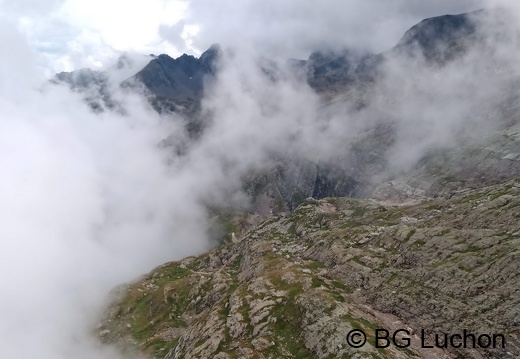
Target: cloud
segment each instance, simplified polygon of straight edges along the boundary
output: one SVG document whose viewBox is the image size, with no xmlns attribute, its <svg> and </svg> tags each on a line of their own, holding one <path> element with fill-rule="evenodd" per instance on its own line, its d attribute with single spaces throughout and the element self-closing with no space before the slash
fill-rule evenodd
<svg viewBox="0 0 520 359">
<path fill-rule="evenodd" d="M 103 41 L 117 51 L 135 50 L 153 43 L 157 41 L 157 33 L 159 24 L 175 24 L 183 18 L 185 3 L 181 1 L 165 1 L 161 0 L 141 1 L 134 1 L 130 2 L 118 0 L 92 1 L 87 2 L 76 0 L 67 0 L 60 9 L 56 16 L 60 18 L 65 18 L 76 26 L 99 34 Z"/>
<path fill-rule="evenodd" d="M 106 66 L 110 59 L 123 52 L 162 53 L 178 56 L 184 51 L 198 55 L 213 43 L 219 42 L 226 46 L 249 44 L 274 58 L 305 57 L 314 50 L 326 48 L 338 49 L 346 46 L 381 51 L 393 45 L 407 28 L 426 17 L 446 13 L 457 13 L 482 7 L 482 0 L 467 0 L 454 2 L 446 0 L 426 3 L 418 0 L 402 0 L 395 2 L 379 0 L 369 2 L 358 0 L 329 0 L 318 3 L 307 0 L 282 2 L 250 0 L 238 3 L 226 0 L 207 2 L 196 0 L 140 0 L 129 2 L 114 0 L 84 2 L 80 0 L 55 0 L 43 6 L 36 1 L 26 0 L 14 3 L 3 2 L 4 17 L 13 21 L 28 38 L 32 47 L 42 55 L 39 61 L 40 67 L 46 69 L 48 77 L 54 72 L 69 71 L 83 67 L 95 67 Z"/>
<path fill-rule="evenodd" d="M 109 111 L 96 116 L 79 96 L 62 87 L 36 86 L 31 74 L 36 72 L 33 54 L 14 28 L 2 24 L 2 42 L 12 50 L 2 56 L 0 67 L 3 73 L 0 91 L 0 167 L 3 174 L 0 178 L 0 194 L 2 198 L 0 236 L 0 278 L 4 294 L 0 300 L 0 333 L 3 339 L 0 348 L 0 357 L 38 358 L 114 358 L 114 354 L 98 348 L 90 333 L 108 292 L 114 286 L 146 271 L 161 262 L 204 251 L 210 246 L 205 234 L 206 212 L 189 191 L 193 183 L 186 182 L 169 167 L 168 152 L 157 145 L 170 132 L 182 133 L 175 118 L 164 119 L 152 111 L 141 97 L 115 92 L 114 96 L 122 103 L 128 112 L 124 115 Z"/>
<path fill-rule="evenodd" d="M 180 55 L 179 49 L 164 41 L 159 35 L 159 26 L 172 26 L 183 19 L 187 2 L 181 0 L 123 1 L 117 0 L 95 1 L 68 0 L 54 1 L 43 7 L 37 2 L 27 0 L 1 5 L 4 12 L 3 17 L 12 21 L 28 39 L 31 46 L 41 54 L 40 62 L 42 67 L 48 69 L 48 75 L 53 72 L 68 71 L 84 67 L 100 67 L 107 64 L 111 59 L 124 52 L 159 53 L 169 52 L 173 55 Z"/>
<path fill-rule="evenodd" d="M 481 0 L 468 0 L 455 2 L 446 0 L 426 3 L 418 0 L 403 0 L 390 2 L 382 0 L 371 1 L 353 0 L 329 0 L 318 2 L 309 0 L 301 1 L 270 1 L 247 0 L 239 3 L 229 0 L 207 1 L 191 0 L 187 9 L 185 21 L 190 24 L 198 24 L 201 29 L 200 34 L 193 41 L 197 48 L 204 50 L 212 43 L 219 42 L 226 46 L 250 45 L 272 58 L 307 57 L 310 52 L 321 49 L 341 49 L 345 47 L 351 47 L 380 52 L 394 45 L 405 30 L 424 18 L 447 13 L 458 13 L 478 9 L 483 5 Z"/>
<path fill-rule="evenodd" d="M 365 181 L 373 181 L 375 185 L 383 179 L 395 177 L 410 170 L 423 158 L 434 151 L 456 148 L 469 141 L 487 140 L 505 125 L 503 116 L 498 109 L 511 107 L 515 100 L 507 95 L 517 74 L 516 63 L 519 52 L 515 37 L 509 39 L 496 36 L 498 23 L 502 22 L 501 34 L 515 33 L 518 22 L 516 17 L 502 19 L 492 15 L 476 19 L 481 25 L 480 34 L 484 40 L 475 45 L 461 58 L 443 66 L 432 64 L 418 54 L 411 58 L 407 55 L 389 55 L 389 59 L 381 69 L 381 76 L 376 86 L 366 86 L 358 93 L 342 94 L 333 105 L 322 108 L 318 97 L 303 83 L 283 75 L 276 82 L 265 77 L 267 55 L 261 47 L 239 40 L 229 55 L 223 60 L 217 83 L 213 86 L 204 102 L 205 109 L 214 116 L 213 130 L 207 132 L 208 141 L 222 141 L 219 150 L 206 151 L 210 156 L 224 151 L 227 161 L 242 166 L 241 174 L 256 166 L 273 166 L 273 158 L 285 158 L 291 160 L 311 159 L 318 163 L 333 163 Z M 377 125 L 384 125 L 389 130 L 379 140 L 372 138 L 372 149 L 365 144 L 365 153 L 356 158 L 362 160 L 368 156 L 384 156 L 383 169 L 352 161 L 350 147 L 374 131 Z M 280 33 L 276 40 L 257 41 L 265 45 L 291 37 L 289 31 Z M 352 167 L 372 173 L 372 177 L 352 172 Z M 359 100 L 365 104 L 360 112 L 354 104 Z M 254 36 L 264 36 L 265 31 L 255 29 Z M 232 152 L 234 147 L 238 148 L 237 153 Z"/>
</svg>

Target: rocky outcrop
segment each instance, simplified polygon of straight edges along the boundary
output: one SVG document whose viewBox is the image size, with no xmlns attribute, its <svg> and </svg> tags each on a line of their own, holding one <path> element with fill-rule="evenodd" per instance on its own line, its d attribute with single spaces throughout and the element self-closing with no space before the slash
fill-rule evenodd
<svg viewBox="0 0 520 359">
<path fill-rule="evenodd" d="M 505 358 L 520 356 L 520 283 L 518 258 L 520 249 L 520 181 L 515 180 L 477 190 L 468 190 L 455 194 L 449 199 L 441 198 L 395 205 L 382 201 L 339 198 L 309 199 L 289 215 L 269 219 L 248 232 L 238 241 L 231 242 L 204 255 L 162 265 L 134 283 L 121 287 L 98 330 L 101 340 L 137 351 L 148 357 L 183 358 Z M 417 335 L 424 329 L 426 341 L 431 345 L 433 333 L 459 333 L 464 329 L 477 334 L 504 334 L 507 346 L 494 349 L 423 349 Z M 386 349 L 375 348 L 374 331 L 377 327 L 388 330 L 407 329 L 413 338 L 409 348 L 390 347 Z M 348 347 L 345 337 L 353 329 L 363 329 L 368 335 L 368 342 L 359 349 Z"/>
</svg>

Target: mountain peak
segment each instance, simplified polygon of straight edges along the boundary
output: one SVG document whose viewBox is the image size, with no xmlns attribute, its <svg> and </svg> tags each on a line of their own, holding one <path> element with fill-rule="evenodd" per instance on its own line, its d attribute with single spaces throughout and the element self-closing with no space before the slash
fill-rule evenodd
<svg viewBox="0 0 520 359">
<path fill-rule="evenodd" d="M 215 43 L 210 46 L 206 51 L 202 53 L 199 59 L 201 65 L 205 68 L 207 72 L 214 73 L 214 67 L 216 63 L 222 54 L 222 50 L 221 46 L 217 43 Z"/>
<path fill-rule="evenodd" d="M 156 57 L 132 78 L 144 84 L 147 89 L 155 95 L 176 100 L 197 99 L 201 97 L 203 92 L 203 84 L 205 76 L 214 74 L 214 66 L 221 53 L 219 44 L 214 44 L 198 58 L 192 55 L 184 54 L 176 58 L 173 58 L 166 54 L 162 54 Z"/>
<path fill-rule="evenodd" d="M 463 13 L 465 14 L 453 15 L 446 15 L 429 18 L 423 20 L 409 29 L 400 40 L 397 45 L 400 46 L 404 46 L 409 45 L 415 42 L 425 47 L 429 45 L 429 43 L 435 39 L 437 41 L 448 40 L 457 37 L 469 35 L 474 32 L 476 28 L 471 15 L 474 13 Z"/>
</svg>

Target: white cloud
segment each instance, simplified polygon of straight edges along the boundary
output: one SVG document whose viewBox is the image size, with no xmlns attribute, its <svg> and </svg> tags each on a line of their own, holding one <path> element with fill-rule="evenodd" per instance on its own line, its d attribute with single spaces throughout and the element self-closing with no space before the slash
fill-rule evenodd
<svg viewBox="0 0 520 359">
<path fill-rule="evenodd" d="M 69 358 L 116 358 L 106 349 L 99 349 L 91 333 L 108 292 L 114 286 L 146 271 L 159 263 L 206 250 L 209 245 L 205 235 L 205 211 L 188 191 L 194 183 L 176 175 L 167 164 L 168 152 L 156 145 L 178 125 L 174 117 L 166 121 L 149 109 L 141 97 L 115 94 L 127 109 L 127 115 L 109 112 L 96 116 L 79 97 L 65 88 L 48 86 L 41 90 L 42 76 L 35 81 L 33 74 L 38 72 L 34 60 L 34 54 L 14 27 L 4 23 L 0 27 L 0 39 L 10 50 L 0 58 L 0 173 L 0 195 L 2 202 L 0 209 L 0 281 L 3 285 L 0 300 L 0 358 L 32 358 L 52 359 Z"/>
<path fill-rule="evenodd" d="M 158 28 L 160 24 L 171 25 L 179 21 L 184 17 L 185 3 L 177 1 L 150 0 L 144 1 L 104 0 L 93 0 L 88 2 L 81 0 L 67 0 L 56 14 L 58 18 L 66 19 L 76 26 L 99 34 L 103 42 L 118 51 L 126 51 L 131 50 L 138 51 L 158 42 Z"/>
<path fill-rule="evenodd" d="M 384 1 L 380 0 L 369 2 L 361 0 L 289 1 L 270 1 L 248 0 L 238 2 L 227 0 L 206 1 L 196 0 L 135 0 L 131 1 L 115 0 L 59 0 L 43 3 L 31 0 L 3 3 L 4 16 L 19 24 L 19 29 L 28 36 L 32 46 L 44 55 L 40 60 L 41 66 L 47 69 L 47 73 L 107 63 L 120 52 L 131 51 L 145 53 L 168 53 L 176 57 L 183 52 L 200 53 L 216 42 L 229 46 L 248 44 L 277 58 L 306 57 L 311 51 L 325 47 L 355 46 L 377 51 L 381 51 L 393 45 L 407 28 L 426 17 L 446 13 L 457 13 L 482 7 L 482 0 L 447 1 L 426 2 L 417 0 Z M 87 60 L 88 55 L 96 56 L 93 60 Z"/>
<path fill-rule="evenodd" d="M 187 4 L 184 0 L 139 0 L 133 1 L 111 0 L 96 0 L 92 1 L 76 0 L 54 1 L 49 7 L 36 6 L 30 1 L 19 2 L 17 6 L 5 6 L 5 16 L 18 24 L 18 29 L 27 36 L 33 48 L 42 54 L 41 64 L 51 72 L 67 71 L 83 67 L 95 67 L 101 64 L 106 65 L 123 52 L 160 53 L 168 51 L 174 55 L 180 55 L 179 50 L 159 37 L 159 26 L 171 26 L 183 19 Z M 92 59 L 87 58 L 94 55 Z"/>
<path fill-rule="evenodd" d="M 215 41 L 228 46 L 247 45 L 255 48 L 271 57 L 280 58 L 299 57 L 306 58 L 309 53 L 317 49 L 329 48 L 336 49 L 348 46 L 377 51 L 382 51 L 394 45 L 403 33 L 407 29 L 424 18 L 449 13 L 458 13 L 477 9 L 483 5 L 481 0 L 450 1 L 446 0 L 431 2 L 420 0 L 401 0 L 397 1 L 377 0 L 373 1 L 357 0 L 327 0 L 318 2 L 310 0 L 278 1 L 245 0 L 239 2 L 231 0 L 218 0 L 214 1 L 190 0 L 185 20 L 189 24 L 196 24 L 200 26 L 201 32 L 194 40 L 194 46 L 204 50 Z"/>
</svg>

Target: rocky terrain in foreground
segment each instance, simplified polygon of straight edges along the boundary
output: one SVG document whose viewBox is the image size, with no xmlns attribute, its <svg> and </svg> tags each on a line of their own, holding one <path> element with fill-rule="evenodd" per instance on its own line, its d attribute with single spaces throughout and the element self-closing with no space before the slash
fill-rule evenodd
<svg viewBox="0 0 520 359">
<path fill-rule="evenodd" d="M 102 342 L 116 344 L 130 356 L 153 358 L 513 358 L 520 357 L 520 220 L 520 180 L 512 180 L 499 185 L 451 193 L 450 197 L 396 204 L 383 201 L 341 198 L 308 199 L 292 213 L 268 219 L 243 235 L 204 255 L 164 264 L 137 281 L 114 290 L 114 299 L 97 331 Z M 506 349 L 421 349 L 418 336 L 423 328 L 431 345 L 432 333 L 461 333 L 463 329 L 479 334 L 505 334 Z M 410 330 L 414 337 L 409 348 L 376 349 L 373 335 L 375 328 Z M 352 329 L 364 329 L 369 341 L 360 349 L 349 348 L 345 338 Z"/>
</svg>

